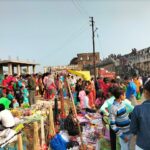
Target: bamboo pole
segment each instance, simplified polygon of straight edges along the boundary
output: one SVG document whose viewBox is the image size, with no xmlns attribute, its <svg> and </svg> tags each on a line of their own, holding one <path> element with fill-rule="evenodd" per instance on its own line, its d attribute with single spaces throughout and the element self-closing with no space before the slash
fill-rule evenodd
<svg viewBox="0 0 150 150">
<path fill-rule="evenodd" d="M 79 134 L 81 142 L 81 150 L 85 150 L 84 149 L 83 141 L 82 134 L 79 122 L 77 118 L 77 113 L 75 105 L 73 96 L 71 90 L 70 86 L 68 82 L 68 78 L 67 81 L 67 83 L 69 91 L 71 97 L 72 105 L 73 106 L 72 109 L 73 112 L 77 121 L 78 128 L 79 130 Z"/>
<path fill-rule="evenodd" d="M 44 124 L 44 120 L 42 115 L 41 120 L 41 146 L 42 150 L 44 149 L 46 145 L 45 138 Z"/>
<path fill-rule="evenodd" d="M 55 136 L 56 132 L 55 134 L 54 122 L 53 115 L 52 105 L 50 105 L 49 110 L 49 136 L 51 137 Z"/>
<path fill-rule="evenodd" d="M 64 109 L 64 102 L 63 89 L 61 87 L 60 91 L 60 95 L 61 109 L 61 118 L 64 119 L 66 117 Z"/>
<path fill-rule="evenodd" d="M 23 148 L 22 135 L 20 134 L 18 134 L 18 150 L 23 150 Z"/>
<path fill-rule="evenodd" d="M 38 123 L 36 122 L 33 123 L 34 131 L 34 136 L 33 143 L 34 141 L 33 146 L 33 150 L 40 150 L 39 136 L 38 133 Z"/>
</svg>

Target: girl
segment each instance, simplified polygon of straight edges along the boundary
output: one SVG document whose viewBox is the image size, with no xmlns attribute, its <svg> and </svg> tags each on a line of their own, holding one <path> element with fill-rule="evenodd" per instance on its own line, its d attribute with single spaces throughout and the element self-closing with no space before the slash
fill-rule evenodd
<svg viewBox="0 0 150 150">
<path fill-rule="evenodd" d="M 27 89 L 26 90 L 25 86 L 22 86 L 21 89 L 22 94 L 23 98 L 23 103 L 29 104 L 29 98 L 28 100 L 29 93 Z"/>
</svg>

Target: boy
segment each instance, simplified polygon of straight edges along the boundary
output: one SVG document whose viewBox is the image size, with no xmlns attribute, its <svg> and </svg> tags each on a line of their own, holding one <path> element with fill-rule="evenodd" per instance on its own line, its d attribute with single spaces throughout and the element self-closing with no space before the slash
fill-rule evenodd
<svg viewBox="0 0 150 150">
<path fill-rule="evenodd" d="M 130 119 L 129 119 L 127 111 L 125 106 L 122 102 L 125 98 L 125 92 L 121 87 L 120 89 L 119 87 L 114 89 L 113 94 L 115 98 L 115 100 L 111 108 L 110 115 L 110 123 L 112 130 L 117 134 L 115 135 L 119 136 L 120 146 L 121 144 L 121 150 L 129 150 L 130 133 Z"/>
</svg>

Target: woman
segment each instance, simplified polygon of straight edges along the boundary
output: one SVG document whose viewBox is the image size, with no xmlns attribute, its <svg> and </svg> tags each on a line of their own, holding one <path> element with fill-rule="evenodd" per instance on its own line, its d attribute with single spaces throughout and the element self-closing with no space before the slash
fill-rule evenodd
<svg viewBox="0 0 150 150">
<path fill-rule="evenodd" d="M 91 107 L 95 107 L 95 101 L 96 97 L 95 92 L 95 88 L 93 84 L 89 81 L 87 81 L 86 91 L 87 90 L 90 92 L 88 96 L 89 96 L 89 103 Z"/>
</svg>

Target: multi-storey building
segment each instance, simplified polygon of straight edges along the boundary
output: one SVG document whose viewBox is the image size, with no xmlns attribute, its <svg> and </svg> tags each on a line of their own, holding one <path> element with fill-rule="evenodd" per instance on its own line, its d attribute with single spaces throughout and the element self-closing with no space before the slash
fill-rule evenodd
<svg viewBox="0 0 150 150">
<path fill-rule="evenodd" d="M 99 66 L 105 68 L 107 68 L 110 72 L 112 68 L 114 72 L 115 71 L 120 75 L 132 74 L 137 73 L 135 74 L 145 75 L 149 75 L 150 73 L 150 47 L 140 50 L 139 51 L 134 48 L 131 53 L 124 55 L 120 56 L 122 55 L 115 56 L 117 55 L 111 55 L 106 59 L 101 62 Z"/>
<path fill-rule="evenodd" d="M 93 76 L 94 72 L 93 65 L 93 61 L 94 57 L 93 53 L 81 53 L 76 55 L 78 56 L 74 58 L 70 61 L 70 64 L 75 64 L 79 66 L 79 68 L 81 68 L 83 70 L 89 70 Z M 95 55 L 95 63 L 96 65 L 100 63 L 100 56 L 99 52 L 96 52 Z M 97 70 L 96 73 L 97 75 Z"/>
</svg>

